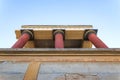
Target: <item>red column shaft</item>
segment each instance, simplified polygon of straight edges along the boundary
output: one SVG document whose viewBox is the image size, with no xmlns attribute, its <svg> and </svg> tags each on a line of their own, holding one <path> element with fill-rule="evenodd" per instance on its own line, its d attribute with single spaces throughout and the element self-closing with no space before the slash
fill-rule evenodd
<svg viewBox="0 0 120 80">
<path fill-rule="evenodd" d="M 55 36 L 55 48 L 64 48 L 64 42 L 62 33 L 56 33 Z"/>
<path fill-rule="evenodd" d="M 88 35 L 88 39 L 93 43 L 96 48 L 108 48 L 107 45 L 106 45 L 102 42 L 103 41 L 99 39 L 96 35 L 97 34 L 91 33 Z"/>
<path fill-rule="evenodd" d="M 14 48 L 23 48 L 24 46 L 30 38 L 30 35 L 27 33 L 26 33 L 22 34 L 22 36 L 17 40 L 19 41 L 15 41 L 17 42 L 11 47 Z"/>
</svg>

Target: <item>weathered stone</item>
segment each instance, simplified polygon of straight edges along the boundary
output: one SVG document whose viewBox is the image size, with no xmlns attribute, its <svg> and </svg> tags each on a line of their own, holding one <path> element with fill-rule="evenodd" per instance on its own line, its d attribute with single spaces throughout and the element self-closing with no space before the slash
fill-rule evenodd
<svg viewBox="0 0 120 80">
<path fill-rule="evenodd" d="M 65 77 L 66 76 L 61 76 L 59 77 L 58 77 L 54 80 L 66 80 Z"/>
<path fill-rule="evenodd" d="M 99 80 L 99 77 L 95 75 L 88 75 L 75 73 L 73 74 L 66 74 L 66 79 L 64 80 Z"/>
</svg>

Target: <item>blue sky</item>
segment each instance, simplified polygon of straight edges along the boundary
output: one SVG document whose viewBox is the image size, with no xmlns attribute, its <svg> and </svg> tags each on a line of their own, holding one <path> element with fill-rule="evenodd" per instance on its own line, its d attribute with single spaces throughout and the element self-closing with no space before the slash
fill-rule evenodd
<svg viewBox="0 0 120 80">
<path fill-rule="evenodd" d="M 94 25 L 92 26 L 96 29 L 98 29 L 98 36 L 111 48 L 120 48 L 120 36 L 119 38 L 120 32 L 120 0 L 0 0 L 0 35 L 1 33 L 0 40 L 0 48 L 9 48 L 14 44 L 16 40 L 14 31 L 16 30 L 14 29 L 20 29 L 21 25 L 28 25 L 26 24 L 33 25 Z"/>
</svg>

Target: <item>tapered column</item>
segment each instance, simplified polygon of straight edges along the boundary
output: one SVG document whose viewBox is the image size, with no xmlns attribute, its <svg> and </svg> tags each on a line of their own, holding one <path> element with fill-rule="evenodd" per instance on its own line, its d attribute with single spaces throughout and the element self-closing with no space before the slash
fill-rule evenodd
<svg viewBox="0 0 120 80">
<path fill-rule="evenodd" d="M 88 40 L 92 42 L 93 45 L 97 48 L 108 48 L 106 44 L 100 39 L 96 36 L 96 32 L 92 30 L 90 30 L 86 32 L 86 36 Z"/>
<path fill-rule="evenodd" d="M 55 48 L 64 48 L 64 36 L 63 38 L 64 32 L 61 30 L 56 30 L 54 33 L 55 44 Z"/>
<path fill-rule="evenodd" d="M 32 32 L 27 30 L 23 31 L 23 32 L 21 36 L 18 40 L 19 41 L 15 41 L 17 42 L 10 48 L 23 48 L 24 46 L 27 42 L 27 41 L 31 39 L 32 36 L 33 38 Z"/>
</svg>

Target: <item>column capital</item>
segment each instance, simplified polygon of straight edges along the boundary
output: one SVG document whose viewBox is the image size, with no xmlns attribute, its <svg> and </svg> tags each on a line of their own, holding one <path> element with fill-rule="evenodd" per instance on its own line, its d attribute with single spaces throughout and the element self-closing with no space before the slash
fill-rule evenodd
<svg viewBox="0 0 120 80">
<path fill-rule="evenodd" d="M 29 34 L 30 38 L 30 40 L 33 40 L 34 38 L 33 30 L 31 29 L 22 29 L 21 32 L 22 35 L 25 33 Z"/>
<path fill-rule="evenodd" d="M 88 35 L 92 33 L 94 33 L 96 35 L 98 30 L 96 29 L 86 29 L 84 33 L 84 40 L 88 40 Z"/>
<path fill-rule="evenodd" d="M 55 36 L 57 33 L 61 33 L 63 37 L 64 41 L 65 39 L 65 30 L 63 29 L 54 29 L 53 32 L 53 40 L 55 40 Z"/>
</svg>

